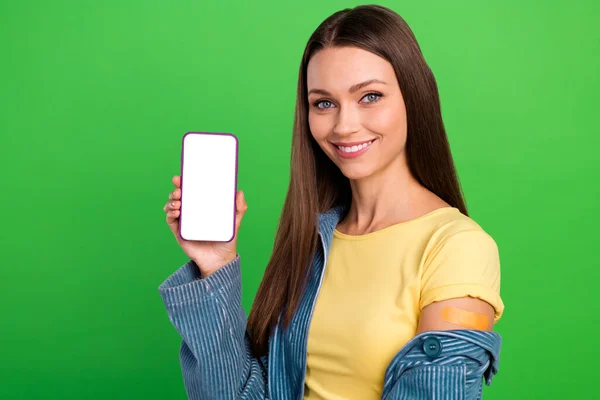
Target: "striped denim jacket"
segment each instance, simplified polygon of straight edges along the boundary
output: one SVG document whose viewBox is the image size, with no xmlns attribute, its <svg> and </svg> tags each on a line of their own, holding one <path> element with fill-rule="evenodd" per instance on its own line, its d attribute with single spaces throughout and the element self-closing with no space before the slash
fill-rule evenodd
<svg viewBox="0 0 600 400">
<path fill-rule="evenodd" d="M 179 354 L 184 384 L 189 400 L 249 399 L 302 400 L 304 393 L 308 330 L 316 298 L 320 288 L 333 232 L 345 209 L 337 207 L 319 216 L 319 233 L 320 241 L 304 294 L 288 329 L 275 328 L 270 338 L 268 355 L 260 358 L 254 357 L 250 349 L 246 328 L 246 315 L 241 305 L 241 273 L 239 257 L 206 278 L 200 280 L 198 266 L 190 260 L 165 280 L 158 288 L 170 320 L 182 338 Z M 462 400 L 481 399 L 483 380 L 489 386 L 498 369 L 501 336 L 495 332 L 471 330 L 426 331 L 416 336 L 400 349 L 385 371 L 382 399 L 439 400 Z"/>
</svg>

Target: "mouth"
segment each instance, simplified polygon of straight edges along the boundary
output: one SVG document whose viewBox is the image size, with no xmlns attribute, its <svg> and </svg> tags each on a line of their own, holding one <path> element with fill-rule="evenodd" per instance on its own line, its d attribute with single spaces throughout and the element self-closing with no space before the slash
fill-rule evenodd
<svg viewBox="0 0 600 400">
<path fill-rule="evenodd" d="M 377 139 L 372 139 L 367 141 L 347 143 L 337 142 L 331 142 L 335 149 L 338 154 L 343 158 L 354 158 L 358 157 L 366 152 Z"/>
</svg>

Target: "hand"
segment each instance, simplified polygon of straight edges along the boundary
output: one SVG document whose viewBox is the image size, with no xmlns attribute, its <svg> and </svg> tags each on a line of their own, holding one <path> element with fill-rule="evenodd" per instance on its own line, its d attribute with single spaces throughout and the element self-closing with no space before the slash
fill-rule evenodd
<svg viewBox="0 0 600 400">
<path fill-rule="evenodd" d="M 190 241 L 182 239 L 179 233 L 179 221 L 181 202 L 181 183 L 180 176 L 174 176 L 172 180 L 175 188 L 169 195 L 169 200 L 163 208 L 166 214 L 166 220 L 168 225 L 175 236 L 177 241 L 187 256 L 189 257 L 199 266 L 202 277 L 206 277 L 217 270 L 235 259 L 237 255 L 236 248 L 239 229 L 242 219 L 247 209 L 247 205 L 242 190 L 237 191 L 236 197 L 235 235 L 233 240 L 229 242 Z"/>
</svg>

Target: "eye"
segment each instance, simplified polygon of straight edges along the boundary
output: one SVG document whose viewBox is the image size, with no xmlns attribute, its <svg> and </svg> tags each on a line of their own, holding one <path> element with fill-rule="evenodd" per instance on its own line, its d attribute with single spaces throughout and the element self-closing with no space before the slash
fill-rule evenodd
<svg viewBox="0 0 600 400">
<path fill-rule="evenodd" d="M 378 101 L 383 95 L 379 93 L 373 92 L 372 93 L 368 93 L 360 100 L 364 99 L 368 99 L 367 103 L 373 103 Z"/>
<path fill-rule="evenodd" d="M 332 108 L 330 107 L 334 104 L 330 101 L 326 100 L 320 100 L 313 103 L 314 106 L 320 109 L 325 109 Z"/>
</svg>

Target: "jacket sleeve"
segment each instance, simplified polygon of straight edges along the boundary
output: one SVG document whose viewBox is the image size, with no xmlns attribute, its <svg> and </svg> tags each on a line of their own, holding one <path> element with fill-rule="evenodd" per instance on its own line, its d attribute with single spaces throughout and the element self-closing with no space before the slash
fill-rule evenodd
<svg viewBox="0 0 600 400">
<path fill-rule="evenodd" d="M 190 260 L 165 280 L 158 288 L 168 314 L 169 319 L 181 336 L 180 359 L 183 379 L 188 398 L 192 400 L 209 399 L 213 400 L 228 399 L 267 399 L 267 357 L 257 358 L 252 355 L 246 328 L 246 316 L 241 304 L 241 280 L 240 259 L 238 254 L 236 259 L 202 280 L 197 265 Z"/>
<path fill-rule="evenodd" d="M 419 334 L 405 345 L 396 355 L 386 370 L 384 391 L 382 396 L 384 400 L 400 399 L 423 400 L 481 400 L 484 378 L 487 385 L 490 385 L 493 377 L 498 371 L 501 336 L 496 332 L 473 330 L 450 330 L 448 331 L 430 331 Z"/>
</svg>

